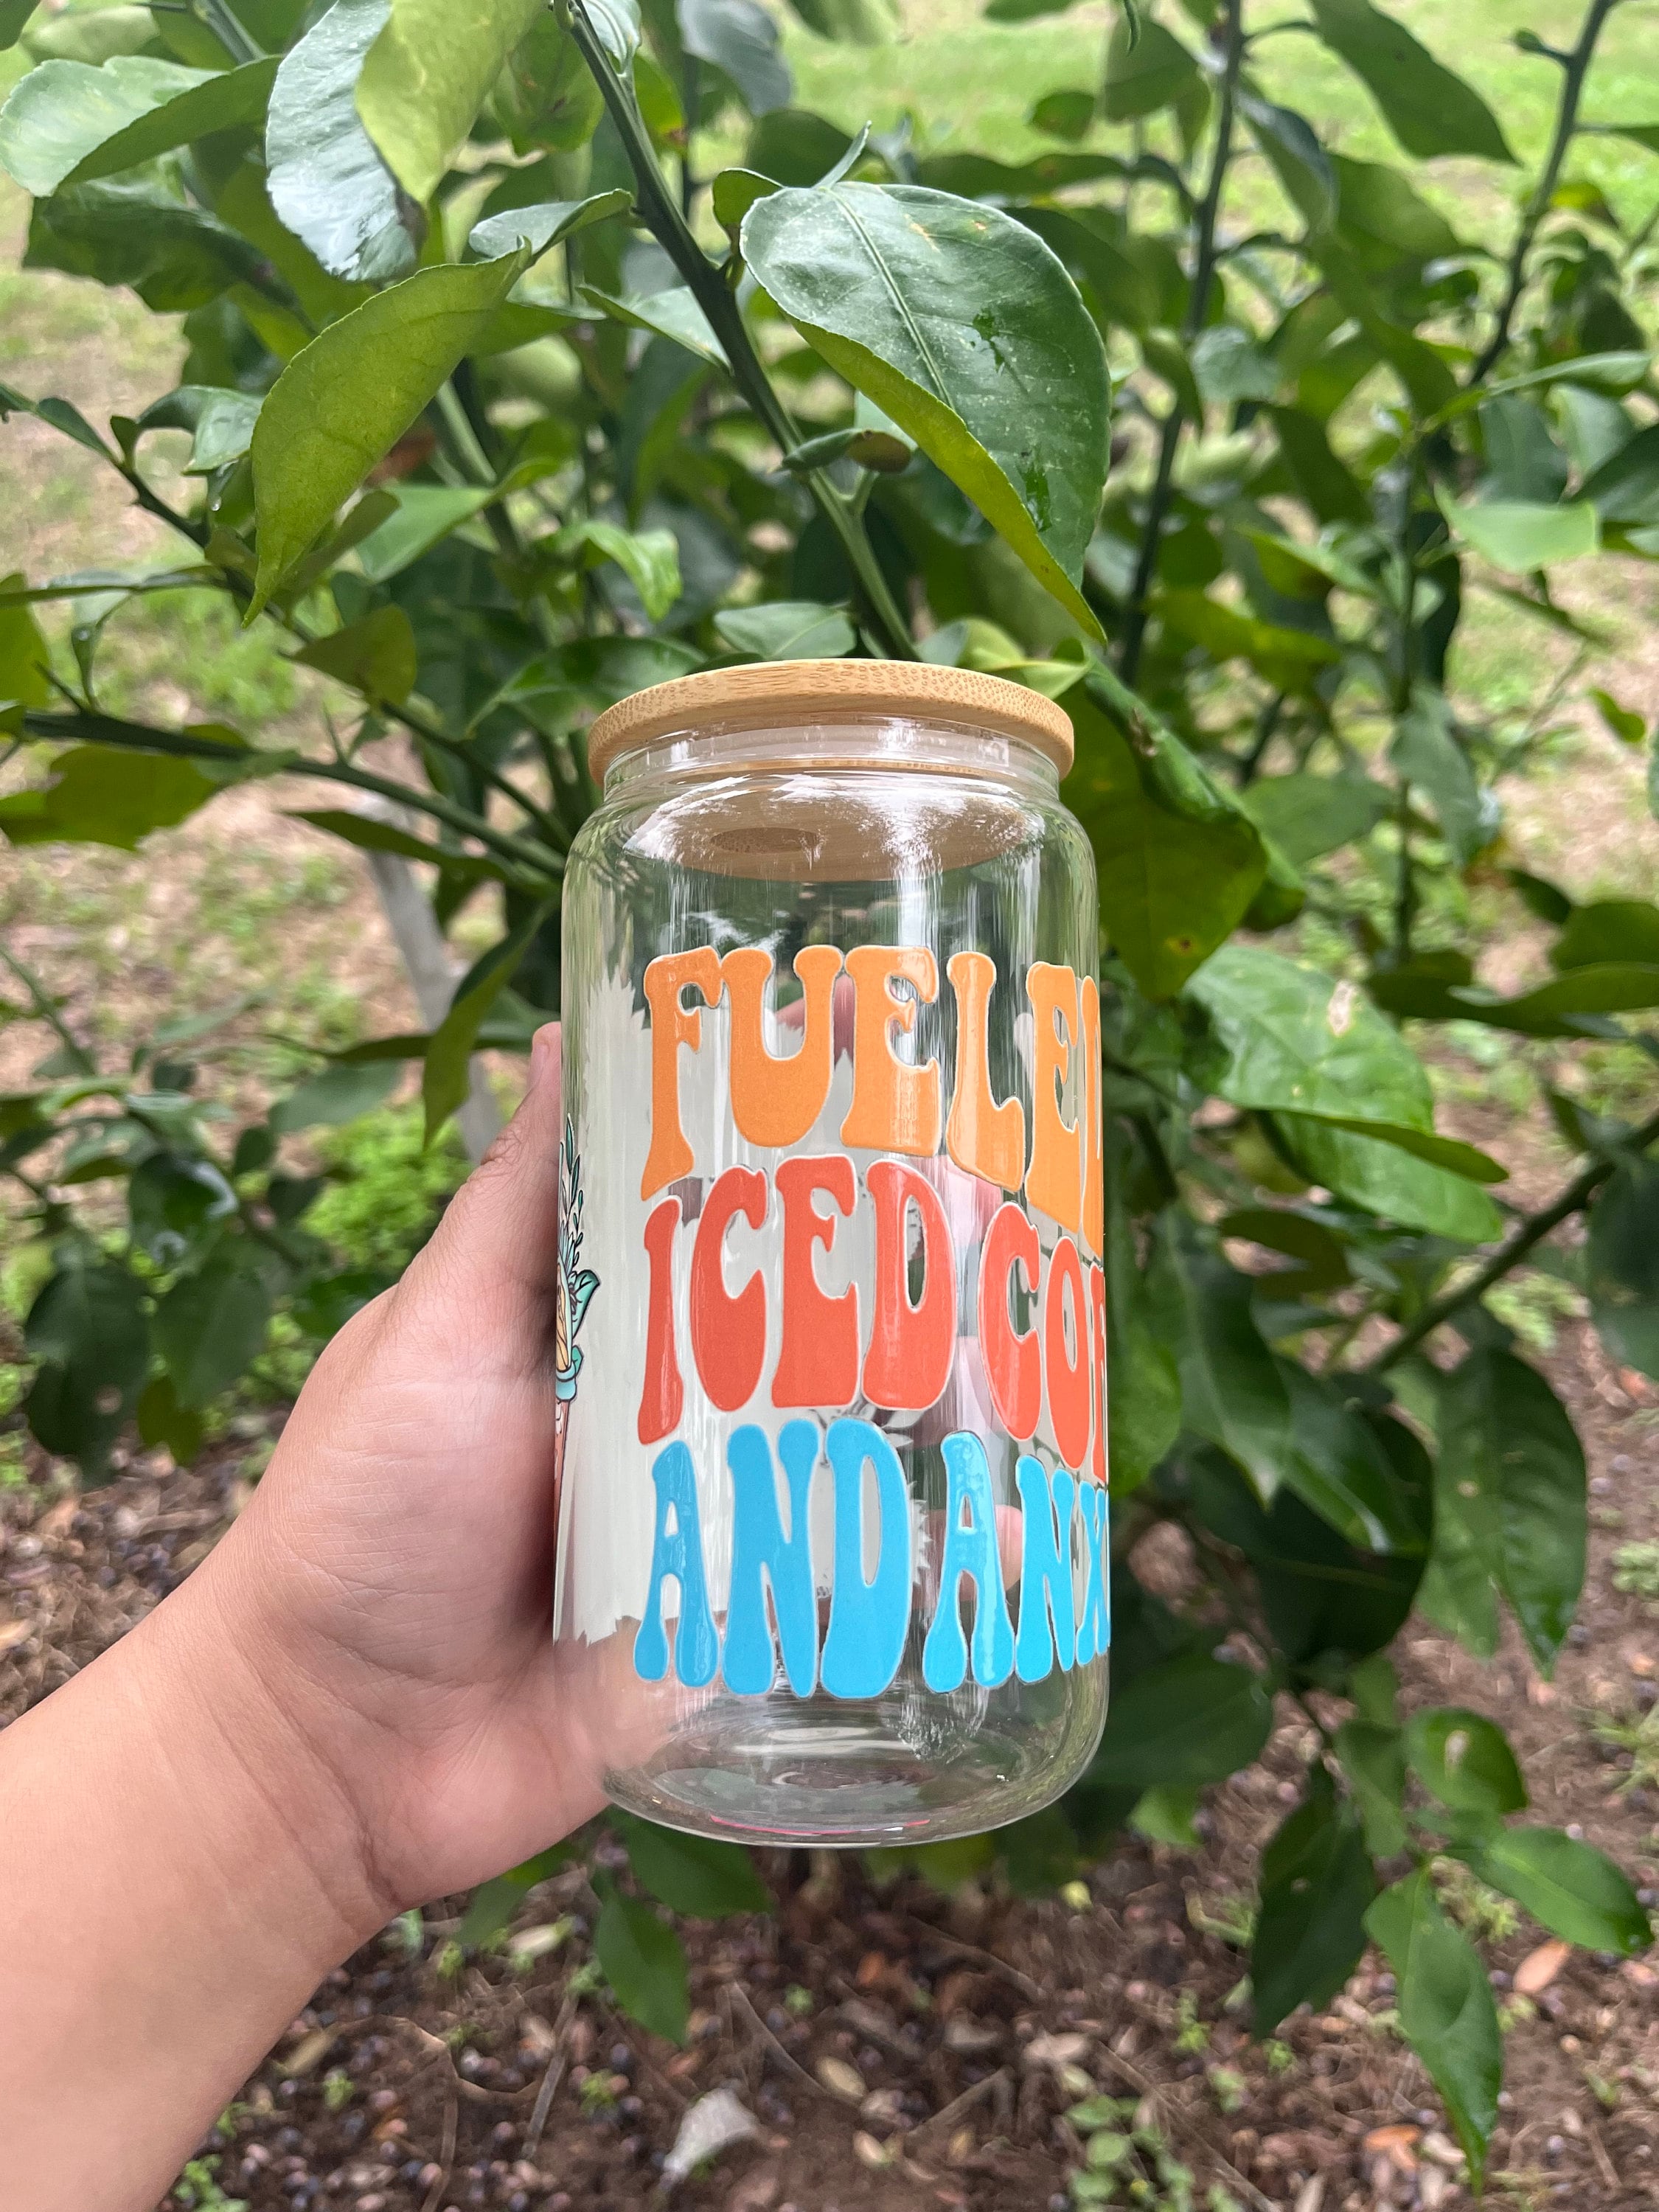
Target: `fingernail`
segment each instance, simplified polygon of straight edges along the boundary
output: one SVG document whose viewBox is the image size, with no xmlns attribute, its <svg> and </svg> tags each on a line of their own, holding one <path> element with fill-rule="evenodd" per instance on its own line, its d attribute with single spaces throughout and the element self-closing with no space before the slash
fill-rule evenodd
<svg viewBox="0 0 1659 2212">
<path fill-rule="evenodd" d="M 538 1088 L 556 1076 L 559 1063 L 560 1030 L 557 1023 L 547 1023 L 536 1031 L 532 1039 L 531 1058 L 530 1081 L 532 1089 Z"/>
</svg>

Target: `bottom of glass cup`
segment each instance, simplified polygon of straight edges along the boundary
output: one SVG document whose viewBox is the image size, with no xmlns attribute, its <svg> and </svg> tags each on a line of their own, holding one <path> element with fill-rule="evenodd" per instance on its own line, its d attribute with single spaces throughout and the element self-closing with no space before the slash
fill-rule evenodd
<svg viewBox="0 0 1659 2212">
<path fill-rule="evenodd" d="M 900 1846 L 980 1832 L 1035 1814 L 1077 1780 L 1094 1753 L 1106 1715 L 1106 1666 L 1074 1678 L 1079 1698 L 1058 1726 L 998 1725 L 988 1715 L 953 1753 L 924 1757 L 912 1740 L 894 1732 L 882 1704 L 854 1705 L 819 1696 L 790 1703 L 725 1700 L 690 1716 L 642 1765 L 605 1774 L 604 1787 L 614 1803 L 666 1826 L 709 1838 L 756 1844 L 808 1844 L 834 1848 Z"/>
</svg>

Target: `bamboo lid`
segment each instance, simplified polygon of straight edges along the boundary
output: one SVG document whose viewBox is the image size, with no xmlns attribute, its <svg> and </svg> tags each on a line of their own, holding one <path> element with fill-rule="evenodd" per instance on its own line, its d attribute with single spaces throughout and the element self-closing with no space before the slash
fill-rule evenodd
<svg viewBox="0 0 1659 2212">
<path fill-rule="evenodd" d="M 1070 718 L 1058 704 L 1023 685 L 987 673 L 919 662 L 838 659 L 750 664 L 690 674 L 647 689 L 607 708 L 592 724 L 586 740 L 590 770 L 598 783 L 618 756 L 672 734 L 696 735 L 797 722 L 897 718 L 966 725 L 1026 742 L 1054 763 L 1063 776 L 1073 763 L 1073 734 Z"/>
</svg>

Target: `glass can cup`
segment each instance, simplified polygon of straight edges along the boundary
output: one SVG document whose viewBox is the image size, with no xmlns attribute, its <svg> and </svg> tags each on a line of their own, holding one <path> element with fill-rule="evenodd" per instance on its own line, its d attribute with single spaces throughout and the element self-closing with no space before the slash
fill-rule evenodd
<svg viewBox="0 0 1659 2212">
<path fill-rule="evenodd" d="M 739 1840 L 872 1846 L 973 1833 L 1040 1810 L 1087 1765 L 1106 1716 L 1109 1626 L 1097 906 L 1091 848 L 1058 795 L 1073 733 L 1058 706 L 1006 680 L 930 665 L 837 661 L 747 665 L 672 680 L 610 708 L 589 733 L 589 765 L 605 795 L 568 855 L 562 913 L 564 1082 L 557 1325 L 559 1517 L 554 1637 L 567 1726 L 613 1802 L 672 1827 Z"/>
</svg>

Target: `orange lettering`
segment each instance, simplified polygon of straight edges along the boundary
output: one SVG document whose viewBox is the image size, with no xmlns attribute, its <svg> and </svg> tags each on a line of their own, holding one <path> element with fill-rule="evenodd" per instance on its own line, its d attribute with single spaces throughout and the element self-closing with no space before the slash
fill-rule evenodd
<svg viewBox="0 0 1659 2212">
<path fill-rule="evenodd" d="M 996 1412 L 1007 1432 L 1018 1441 L 1028 1440 L 1035 1434 L 1041 1411 L 1042 1358 L 1036 1329 L 1014 1330 L 1009 1298 L 1014 1266 L 1022 1265 L 1028 1291 L 1035 1297 L 1040 1285 L 1041 1255 L 1036 1227 L 1018 1205 L 1010 1200 L 999 1206 L 987 1233 L 982 1250 L 979 1291 L 979 1324 L 981 1354 Z"/>
<path fill-rule="evenodd" d="M 858 1388 L 859 1334 L 857 1287 L 836 1297 L 827 1296 L 818 1285 L 814 1264 L 815 1247 L 831 1248 L 835 1232 L 834 1220 L 818 1212 L 812 1200 L 820 1193 L 830 1198 L 843 1217 L 853 1214 L 858 1194 L 851 1160 L 840 1155 L 794 1157 L 779 1163 L 775 1178 L 783 1212 L 782 1317 L 781 1349 L 772 1385 L 773 1403 L 778 1407 L 827 1408 L 851 1404 Z"/>
<path fill-rule="evenodd" d="M 646 1224 L 644 1243 L 649 1262 L 645 1378 L 637 1419 L 640 1443 L 649 1445 L 672 1431 L 680 1421 L 684 1392 L 676 1351 L 672 1282 L 672 1253 L 675 1234 L 682 1218 L 679 1199 L 671 1196 L 654 1207 Z"/>
<path fill-rule="evenodd" d="M 827 945 L 811 945 L 797 952 L 792 966 L 804 989 L 800 1044 L 787 1058 L 769 1053 L 764 1042 L 764 1002 L 775 969 L 771 955 L 759 947 L 740 948 L 727 953 L 720 964 L 731 1011 L 730 1081 L 732 1113 L 739 1133 L 754 1146 L 785 1149 L 805 1139 L 823 1111 L 829 1093 L 833 1067 L 833 992 L 842 963 L 840 951 Z"/>
<path fill-rule="evenodd" d="M 892 1025 L 909 1033 L 914 1029 L 918 1002 L 937 997 L 938 973 L 934 955 L 926 948 L 866 945 L 848 953 L 845 964 L 856 988 L 853 1099 L 841 1131 L 841 1140 L 849 1146 L 929 1158 L 939 1151 L 941 1128 L 941 1085 L 937 1057 L 919 1068 L 900 1062 L 891 1048 Z M 894 978 L 911 983 L 915 995 L 898 999 L 890 989 Z"/>
<path fill-rule="evenodd" d="M 1079 1230 L 1082 1194 L 1082 1125 L 1064 1121 L 1060 1107 L 1060 1088 L 1066 1080 L 1079 1028 L 1078 982 L 1072 969 L 1034 962 L 1027 971 L 1026 991 L 1035 1015 L 1033 1138 L 1030 1164 L 1025 1188 L 1026 1200 L 1064 1228 Z"/>
<path fill-rule="evenodd" d="M 960 1169 L 1012 1192 L 1018 1191 L 1024 1172 L 1025 1137 L 1024 1111 L 1017 1097 L 998 1103 L 992 1096 L 988 1046 L 988 1005 L 996 975 L 994 962 L 982 952 L 957 952 L 948 961 L 947 974 L 955 993 L 957 1016 L 955 1088 L 945 1138 L 949 1155 Z"/>
<path fill-rule="evenodd" d="M 684 1009 L 681 994 L 688 986 L 696 988 L 709 1008 L 719 1003 L 721 984 L 720 957 L 711 945 L 654 958 L 646 967 L 642 985 L 651 1013 L 652 1063 L 651 1141 L 641 1182 L 641 1198 L 649 1200 L 659 1189 L 690 1174 L 695 1164 L 691 1149 L 684 1136 L 679 1111 L 678 1052 L 682 1044 L 696 1052 L 701 1040 L 701 1012 Z"/>
<path fill-rule="evenodd" d="M 757 1230 L 765 1222 L 768 1201 L 768 1181 L 762 1172 L 734 1165 L 714 1182 L 699 1218 L 693 1249 L 689 1286 L 690 1328 L 694 1360 L 705 1392 L 714 1406 L 724 1413 L 736 1411 L 750 1399 L 760 1382 L 766 1343 L 766 1299 L 763 1277 L 757 1268 L 736 1296 L 727 1291 L 724 1269 L 726 1235 L 733 1216 L 740 1213 Z"/>
<path fill-rule="evenodd" d="M 1095 978 L 1085 976 L 1081 984 L 1082 1042 L 1085 1085 L 1084 1160 L 1081 1231 L 1091 1249 L 1103 1256 L 1104 1212 L 1103 1170 L 1103 1129 L 1099 991 Z"/>
<path fill-rule="evenodd" d="M 885 1159 L 872 1164 L 865 1176 L 876 1218 L 874 1328 L 864 1370 L 863 1394 L 872 1403 L 890 1410 L 925 1410 L 938 1402 L 949 1380 L 956 1342 L 957 1291 L 954 1253 L 948 1220 L 938 1194 L 919 1172 L 896 1161 Z M 909 1297 L 908 1237 L 909 1209 L 914 1203 L 920 1221 L 922 1287 L 920 1304 L 912 1305 Z"/>
</svg>

